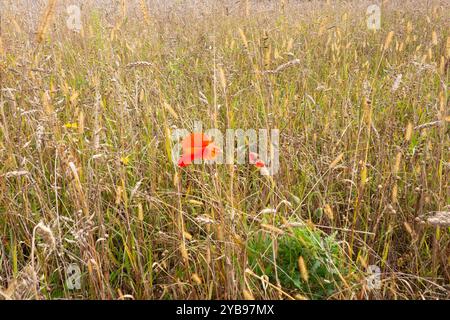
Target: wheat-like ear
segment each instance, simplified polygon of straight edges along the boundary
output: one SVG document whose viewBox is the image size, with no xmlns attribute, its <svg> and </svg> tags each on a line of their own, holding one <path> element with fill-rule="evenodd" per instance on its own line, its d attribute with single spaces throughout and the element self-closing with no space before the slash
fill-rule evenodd
<svg viewBox="0 0 450 320">
<path fill-rule="evenodd" d="M 284 12 L 285 7 L 286 3 L 285 0 L 280 0 L 279 7 L 280 7 L 280 11 L 283 12 Z"/>
<path fill-rule="evenodd" d="M 126 0 L 122 0 L 121 3 L 121 7 L 122 19 L 122 23 L 125 19 L 127 14 L 128 7 L 127 6 L 127 2 Z"/>
<path fill-rule="evenodd" d="M 245 16 L 249 16 L 250 8 L 249 0 L 245 0 L 243 3 L 244 9 L 243 7 L 245 14 Z"/>
<path fill-rule="evenodd" d="M 146 24 L 149 25 L 150 23 L 150 17 L 148 11 L 148 7 L 146 1 L 147 0 L 140 0 L 140 4 L 141 10 L 143 14 L 144 19 Z"/>
<path fill-rule="evenodd" d="M 0 55 L 1 57 L 4 53 L 3 42 L 1 35 L 0 37 Z"/>
<path fill-rule="evenodd" d="M 42 17 L 40 23 L 36 36 L 37 43 L 41 43 L 50 23 L 52 15 L 53 15 L 56 5 L 56 0 L 49 0 L 47 4 L 46 8 Z"/>
</svg>

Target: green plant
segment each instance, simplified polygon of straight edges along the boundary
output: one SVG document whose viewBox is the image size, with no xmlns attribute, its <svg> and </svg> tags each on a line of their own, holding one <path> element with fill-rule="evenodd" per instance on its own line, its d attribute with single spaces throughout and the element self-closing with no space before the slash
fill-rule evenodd
<svg viewBox="0 0 450 320">
<path fill-rule="evenodd" d="M 349 273 L 345 263 L 346 259 L 341 248 L 333 235 L 327 235 L 322 232 L 306 227 L 293 229 L 293 234 L 284 234 L 276 239 L 276 246 L 274 246 L 274 239 L 268 234 L 259 232 L 254 234 L 248 244 L 248 255 L 251 268 L 259 275 L 267 275 L 272 283 L 278 278 L 281 285 L 285 288 L 296 290 L 313 298 L 320 299 L 326 298 L 336 291 L 341 285 L 341 276 Z M 301 256 L 304 260 L 307 274 L 307 280 L 305 280 L 299 265 L 299 259 Z M 276 247 L 275 261 L 274 258 L 274 247 Z"/>
</svg>

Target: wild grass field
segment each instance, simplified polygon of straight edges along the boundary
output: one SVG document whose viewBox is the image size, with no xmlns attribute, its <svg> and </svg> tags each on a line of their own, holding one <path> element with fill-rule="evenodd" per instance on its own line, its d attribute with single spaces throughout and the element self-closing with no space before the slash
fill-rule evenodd
<svg viewBox="0 0 450 320">
<path fill-rule="evenodd" d="M 443 0 L 417 1 L 308 1 L 84 0 L 2 0 L 0 4 L 0 299 L 446 299 L 450 298 L 450 258 L 449 119 L 450 3 Z M 205 164 L 180 167 L 171 161 L 173 129 L 183 128 L 193 133 L 194 121 L 201 121 L 206 129 L 279 129 L 279 171 L 273 175 L 261 175 L 261 169 L 251 164 Z M 380 9 L 381 29 L 368 29 L 366 9 L 375 3 Z M 82 28 L 78 31 L 70 29 L 68 5 L 79 5 Z M 70 282 L 79 270 L 79 282 Z"/>
</svg>

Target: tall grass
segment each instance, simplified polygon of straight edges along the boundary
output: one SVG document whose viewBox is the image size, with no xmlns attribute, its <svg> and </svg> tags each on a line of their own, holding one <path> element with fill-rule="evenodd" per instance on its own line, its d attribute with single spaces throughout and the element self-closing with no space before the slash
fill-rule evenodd
<svg viewBox="0 0 450 320">
<path fill-rule="evenodd" d="M 0 298 L 169 299 L 279 299 L 330 298 L 334 299 L 449 298 L 450 266 L 449 225 L 420 223 L 428 214 L 449 212 L 449 175 L 448 94 L 450 47 L 449 6 L 446 1 L 382 1 L 382 28 L 375 32 L 366 28 L 365 11 L 370 2 L 304 1 L 249 1 L 186 2 L 122 1 L 115 4 L 103 1 L 83 1 L 80 33 L 67 30 L 65 5 L 64 1 L 34 2 L 34 8 L 8 1 L 2 7 L 0 59 Z M 196 165 L 179 169 L 171 162 L 171 131 L 176 128 L 193 129 L 194 121 L 202 121 L 205 128 L 280 129 L 280 171 L 272 177 L 263 176 L 251 165 Z M 74 262 L 82 270 L 81 290 L 68 289 L 66 269 Z M 374 290 L 367 285 L 367 267 L 376 264 L 382 271 L 382 287 Z"/>
</svg>

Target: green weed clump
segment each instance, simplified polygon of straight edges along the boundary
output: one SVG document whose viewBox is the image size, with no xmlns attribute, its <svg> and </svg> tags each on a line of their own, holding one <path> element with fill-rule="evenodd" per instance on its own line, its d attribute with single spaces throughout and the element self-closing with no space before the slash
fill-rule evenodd
<svg viewBox="0 0 450 320">
<path fill-rule="evenodd" d="M 150 1 L 112 0 L 68 1 L 0 0 L 0 299 L 269 299 L 325 298 L 330 299 L 446 299 L 450 298 L 450 199 L 449 130 L 450 36 L 448 0 L 379 1 L 367 0 L 341 1 L 183 0 Z M 254 163 L 173 165 L 172 153 L 180 141 L 173 138 L 178 128 L 195 133 L 200 122 L 204 131 L 217 128 L 237 159 L 238 138 L 228 142 L 227 130 L 250 132 L 279 132 L 279 139 L 267 145 L 269 167 L 279 159 L 278 173 L 268 176 L 264 162 Z M 382 17 L 379 31 L 368 28 L 367 9 L 378 1 Z M 82 274 L 80 291 L 67 287 L 68 270 L 74 263 Z M 370 265 L 381 269 L 381 287 L 375 290 L 365 281 Z M 72 16 L 67 6 L 79 4 L 80 30 L 69 27 Z"/>
<path fill-rule="evenodd" d="M 328 235 L 318 230 L 313 230 L 307 227 L 293 229 L 293 234 L 286 233 L 275 239 L 265 233 L 256 232 L 248 243 L 248 257 L 251 268 L 260 276 L 266 275 L 271 282 L 279 282 L 283 288 L 299 291 L 303 294 L 315 299 L 323 299 L 329 297 L 339 289 L 342 284 L 342 276 L 350 274 L 345 255 L 334 235 Z M 302 271 L 299 262 L 301 256 L 307 269 Z"/>
</svg>

